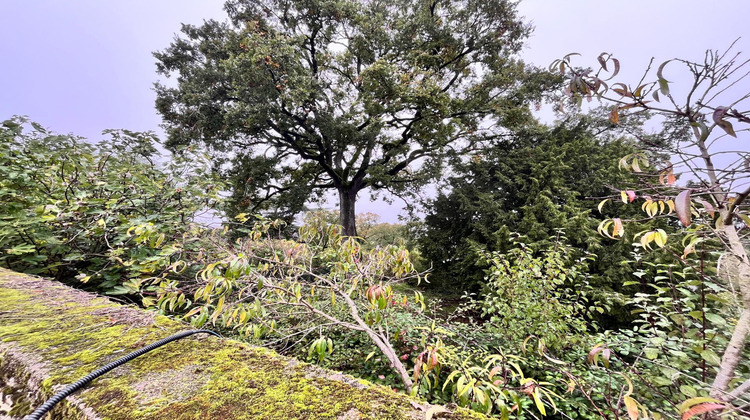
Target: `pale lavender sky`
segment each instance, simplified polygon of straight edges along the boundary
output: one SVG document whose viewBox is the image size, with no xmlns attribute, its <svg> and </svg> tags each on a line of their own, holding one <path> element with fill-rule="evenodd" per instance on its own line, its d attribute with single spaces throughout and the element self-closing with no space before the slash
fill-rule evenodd
<svg viewBox="0 0 750 420">
<path fill-rule="evenodd" d="M 181 22 L 198 24 L 208 18 L 223 19 L 222 0 L 0 0 L 0 120 L 16 114 L 25 115 L 58 132 L 71 133 L 98 140 L 100 131 L 109 128 L 125 128 L 138 131 L 159 131 L 160 118 L 154 110 L 152 85 L 157 79 L 152 52 L 166 47 L 180 28 Z M 576 63 L 583 65 L 594 65 L 598 54 L 605 51 L 614 53 L 623 62 L 622 80 L 634 83 L 653 55 L 660 61 L 676 57 L 700 60 L 705 49 L 724 49 L 734 38 L 743 37 L 736 46 L 750 57 L 750 31 L 747 21 L 750 16 L 750 0 L 619 0 L 523 0 L 519 7 L 520 13 L 535 25 L 536 29 L 522 55 L 526 60 L 543 66 L 571 51 L 584 54 Z M 379 212 L 385 221 L 395 221 L 398 210 L 381 203 L 369 203 L 366 192 L 360 196 L 359 211 Z M 750 92 L 750 82 L 736 87 Z"/>
</svg>

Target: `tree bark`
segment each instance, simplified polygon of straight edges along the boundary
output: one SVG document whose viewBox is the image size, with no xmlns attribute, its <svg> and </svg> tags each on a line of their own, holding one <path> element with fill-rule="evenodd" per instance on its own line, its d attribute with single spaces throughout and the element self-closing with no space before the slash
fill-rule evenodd
<svg viewBox="0 0 750 420">
<path fill-rule="evenodd" d="M 406 391 L 410 394 L 413 386 L 413 383 L 407 370 L 393 347 L 386 337 L 373 330 L 359 315 L 356 303 L 352 300 L 348 293 L 342 290 L 337 290 L 338 294 L 342 297 L 349 307 L 351 316 L 359 326 L 361 330 L 365 332 L 381 351 L 389 361 L 392 367 L 400 377 L 405 387 Z"/>
<path fill-rule="evenodd" d="M 348 187 L 341 187 L 338 189 L 339 193 L 339 220 L 342 227 L 344 236 L 357 236 L 356 223 L 355 219 L 356 215 L 355 207 L 357 194 L 359 190 L 350 186 Z"/>
<path fill-rule="evenodd" d="M 750 335 L 750 263 L 748 256 L 733 224 L 727 224 L 722 227 L 721 232 L 725 237 L 730 249 L 730 254 L 735 260 L 738 269 L 737 281 L 743 309 L 736 325 L 729 343 L 722 357 L 721 363 L 710 393 L 712 397 L 723 400 L 730 400 L 732 395 L 728 393 L 729 383 L 734 377 L 738 366 L 742 358 L 742 352 Z M 722 212 L 722 219 L 732 220 L 727 215 Z M 732 278 L 726 278 L 727 284 L 733 284 Z"/>
</svg>

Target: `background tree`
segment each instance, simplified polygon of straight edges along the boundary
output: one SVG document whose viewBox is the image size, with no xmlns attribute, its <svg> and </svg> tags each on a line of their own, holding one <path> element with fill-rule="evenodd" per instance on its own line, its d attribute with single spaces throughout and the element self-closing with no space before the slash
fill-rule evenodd
<svg viewBox="0 0 750 420">
<path fill-rule="evenodd" d="M 307 178 L 311 173 L 303 168 L 293 169 L 277 166 L 275 160 L 262 156 L 254 156 L 241 154 L 232 159 L 219 157 L 214 162 L 215 173 L 221 173 L 228 182 L 231 194 L 222 205 L 228 220 L 237 221 L 236 216 L 243 213 L 248 214 L 262 214 L 266 217 L 284 221 L 284 229 L 293 229 L 296 215 L 305 210 L 314 192 L 308 184 Z M 239 234 L 243 233 L 233 229 Z"/>
<path fill-rule="evenodd" d="M 183 35 L 164 51 L 155 53 L 160 74 L 178 77 L 176 86 L 157 84 L 157 108 L 166 123 L 169 147 L 198 143 L 223 156 L 225 176 L 234 176 L 235 202 L 261 200 L 265 197 L 243 194 L 244 173 L 235 169 L 258 158 L 279 177 L 266 187 L 281 192 L 293 189 L 302 194 L 317 189 L 334 189 L 339 194 L 340 222 L 346 235 L 356 235 L 355 204 L 358 192 L 366 188 L 404 194 L 439 174 L 444 155 L 454 149 L 503 135 L 502 127 L 514 127 L 530 119 L 526 104 L 540 97 L 538 84 L 548 82 L 545 73 L 527 70 L 514 56 L 530 29 L 517 18 L 514 2 L 502 0 L 436 1 L 406 0 L 375 1 L 333 0 L 267 0 L 261 1 L 233 0 L 226 2 L 229 22 L 206 21 L 201 27 L 183 25 Z"/>
<path fill-rule="evenodd" d="M 568 75 L 567 95 L 578 103 L 585 97 L 597 97 L 611 104 L 611 120 L 617 123 L 623 115 L 648 112 L 663 122 L 663 133 L 672 140 L 667 144 L 655 145 L 646 138 L 638 136 L 642 151 L 622 157 L 620 167 L 641 175 L 641 184 L 639 190 L 626 190 L 621 193 L 639 202 L 649 218 L 662 217 L 674 212 L 687 234 L 678 246 L 663 231 L 645 231 L 639 234 L 641 247 L 657 246 L 665 248 L 679 257 L 687 266 L 696 266 L 691 259 L 701 243 L 713 241 L 723 246 L 718 269 L 720 281 L 735 293 L 735 299 L 725 301 L 725 308 L 730 313 L 727 328 L 733 331 L 726 345 L 710 390 L 712 397 L 730 402 L 749 391 L 747 342 L 750 335 L 750 262 L 747 251 L 747 234 L 750 222 L 746 200 L 750 192 L 750 152 L 741 142 L 749 135 L 750 111 L 742 111 L 750 98 L 748 90 L 738 89 L 749 74 L 747 70 L 750 60 L 743 60 L 730 48 L 725 51 L 707 51 L 702 62 L 674 59 L 661 63 L 654 74 L 650 65 L 637 85 L 618 83 L 608 85 L 603 75 L 611 71 L 613 78 L 621 64 L 609 54 L 601 54 L 598 69 L 578 69 L 570 65 L 570 54 L 551 66 Z M 620 218 L 603 222 L 599 230 L 608 237 L 617 238 L 624 234 L 625 226 Z M 667 78 L 680 71 L 685 72 L 692 83 L 686 86 L 672 86 Z M 653 162 L 653 151 L 669 153 L 673 159 Z M 683 183 L 676 184 L 681 174 Z"/>
<path fill-rule="evenodd" d="M 593 207 L 595 197 L 609 196 L 612 192 L 609 186 L 623 182 L 629 175 L 618 171 L 616 157 L 634 151 L 628 141 L 595 134 L 588 128 L 597 121 L 589 117 L 576 117 L 551 128 L 538 126 L 517 132 L 512 138 L 456 164 L 443 192 L 429 204 L 419 248 L 435 269 L 430 278 L 431 285 L 445 291 L 481 290 L 487 266 L 479 263 L 479 251 L 506 252 L 514 246 L 509 234 L 516 232 L 522 235 L 521 239 L 534 251 L 549 248 L 561 228 L 573 247 L 598 255 L 589 265 L 590 273 L 603 294 L 622 290 L 622 283 L 630 277 L 630 271 L 619 263 L 629 257 L 630 247 L 621 243 L 603 244 L 596 232 L 596 227 L 602 217 Z"/>
</svg>

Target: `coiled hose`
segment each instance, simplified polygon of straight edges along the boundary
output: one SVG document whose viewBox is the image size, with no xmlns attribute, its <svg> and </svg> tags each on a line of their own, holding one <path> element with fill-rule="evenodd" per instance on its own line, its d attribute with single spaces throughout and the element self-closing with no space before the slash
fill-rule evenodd
<svg viewBox="0 0 750 420">
<path fill-rule="evenodd" d="M 150 351 L 160 347 L 170 342 L 184 338 L 191 335 L 201 333 L 210 334 L 215 336 L 221 338 L 219 334 L 213 331 L 207 330 L 190 330 L 175 334 L 146 346 L 121 358 L 98 369 L 65 388 L 53 396 L 49 399 L 32 413 L 24 418 L 24 420 L 39 420 L 58 403 L 76 391 L 82 388 L 95 379 L 117 367 L 130 361 Z"/>
</svg>

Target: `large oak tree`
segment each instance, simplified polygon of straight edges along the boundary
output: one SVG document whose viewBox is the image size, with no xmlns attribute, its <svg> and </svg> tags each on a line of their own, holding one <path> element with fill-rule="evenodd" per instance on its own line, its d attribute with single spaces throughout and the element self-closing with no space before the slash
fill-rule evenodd
<svg viewBox="0 0 750 420">
<path fill-rule="evenodd" d="M 356 235 L 355 204 L 358 193 L 367 188 L 401 194 L 412 191 L 439 174 L 445 154 L 502 136 L 505 129 L 529 119 L 528 102 L 536 99 L 547 76 L 526 68 L 515 56 L 530 30 L 517 16 L 514 2 L 503 0 L 376 0 L 366 1 L 344 0 L 230 0 L 224 5 L 230 19 L 226 22 L 207 21 L 201 26 L 183 25 L 182 33 L 165 51 L 155 53 L 160 74 L 176 77 L 177 84 L 156 84 L 157 108 L 165 121 L 170 147 L 193 144 L 204 145 L 220 159 L 223 172 L 233 175 L 235 202 L 252 209 L 266 200 L 278 200 L 286 194 L 299 206 L 311 192 L 335 188 L 340 198 L 340 220 L 346 235 Z"/>
</svg>

